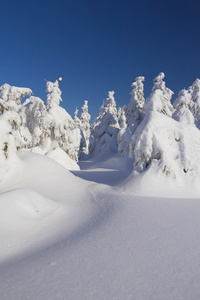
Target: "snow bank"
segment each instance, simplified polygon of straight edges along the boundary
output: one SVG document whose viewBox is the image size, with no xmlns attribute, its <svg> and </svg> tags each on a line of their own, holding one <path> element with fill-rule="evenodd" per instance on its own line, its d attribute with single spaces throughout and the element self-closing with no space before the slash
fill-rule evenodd
<svg viewBox="0 0 200 300">
<path fill-rule="evenodd" d="M 63 236 L 68 237 L 90 220 L 96 212 L 95 208 L 91 203 L 89 185 L 88 183 L 80 179 L 51 159 L 46 156 L 27 151 L 20 153 L 20 157 L 16 162 L 14 171 L 8 174 L 5 181 L 0 185 L 0 238 L 1 242 L 0 257 L 0 261 L 4 261 L 28 253 L 38 251 L 42 248 L 53 244 L 59 241 Z"/>
<path fill-rule="evenodd" d="M 80 169 L 78 165 L 75 161 L 71 159 L 67 153 L 60 148 L 56 148 L 55 150 L 50 151 L 45 155 L 48 157 L 52 159 L 64 167 L 69 170 L 80 170 Z"/>
<path fill-rule="evenodd" d="M 0 196 L 0 228 L 1 245 L 0 258 L 4 258 L 15 255 L 27 248 L 27 246 L 32 247 L 39 243 L 43 242 L 44 237 L 46 234 L 46 228 L 47 224 L 51 226 L 52 219 L 56 221 L 55 217 L 52 216 L 59 207 L 59 206 L 56 202 L 44 197 L 37 193 L 31 190 L 27 189 L 20 189 L 5 193 Z"/>
</svg>

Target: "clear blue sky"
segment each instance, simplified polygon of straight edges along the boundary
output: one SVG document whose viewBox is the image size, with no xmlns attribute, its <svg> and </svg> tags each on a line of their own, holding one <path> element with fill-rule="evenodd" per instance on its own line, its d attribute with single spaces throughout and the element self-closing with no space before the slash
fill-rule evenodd
<svg viewBox="0 0 200 300">
<path fill-rule="evenodd" d="M 189 87 L 196 77 L 200 78 L 200 1 L 196 0 L 140 0 L 136 1 L 132 0 L 78 0 L 59 0 L 55 1 L 31 0 L 1 0 L 0 4 L 1 36 L 0 52 L 1 62 L 1 80 L 0 84 L 7 83 L 11 85 L 27 87 L 31 88 L 36 96 L 46 99 L 44 78 L 53 82 L 58 76 L 64 77 L 61 86 L 63 101 L 62 105 L 72 116 L 76 106 L 80 110 L 85 98 L 89 101 L 89 111 L 94 119 L 98 114 L 102 102 L 107 96 L 108 90 L 114 90 L 117 104 L 122 106 L 128 103 L 130 99 L 131 84 L 137 75 L 145 76 L 145 96 L 147 97 L 151 91 L 153 78 L 161 71 L 165 73 L 166 85 L 175 92 L 174 99 L 180 89 Z"/>
</svg>

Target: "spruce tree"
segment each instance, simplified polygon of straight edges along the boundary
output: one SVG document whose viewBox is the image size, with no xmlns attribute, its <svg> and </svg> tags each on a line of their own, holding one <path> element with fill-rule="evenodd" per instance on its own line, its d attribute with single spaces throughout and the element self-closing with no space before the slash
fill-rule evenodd
<svg viewBox="0 0 200 300">
<path fill-rule="evenodd" d="M 124 155 L 128 153 L 129 153 L 129 147 L 131 140 L 131 133 L 128 127 L 127 126 L 125 113 L 124 110 L 121 114 L 120 121 L 119 119 L 120 124 L 120 128 L 121 128 L 118 134 L 117 141 L 118 139 L 118 152 Z"/>
<path fill-rule="evenodd" d="M 45 151 L 46 147 L 48 149 L 47 143 L 50 143 L 50 130 L 48 126 L 47 116 L 47 112 L 46 107 L 44 103 L 39 97 L 32 96 L 26 100 L 23 104 L 19 112 L 20 116 L 21 116 L 23 128 L 28 129 L 31 135 L 31 142 L 29 146 L 29 148 L 39 147 Z"/>
<path fill-rule="evenodd" d="M 88 112 L 88 101 L 86 100 L 85 99 L 84 104 L 82 107 L 82 111 L 80 117 L 80 128 L 82 132 L 83 137 L 82 138 L 81 143 L 81 147 L 82 151 L 86 154 L 88 154 L 89 150 L 89 143 L 91 131 L 90 130 L 90 121 L 91 117 L 89 113 Z"/>
<path fill-rule="evenodd" d="M 191 93 L 191 97 L 192 105 L 191 110 L 195 118 L 197 118 L 200 114 L 200 79 L 197 78 L 194 82 L 191 87 L 188 88 L 190 95 Z"/>
<path fill-rule="evenodd" d="M 165 86 L 165 82 L 163 80 L 165 76 L 166 75 L 162 72 L 153 80 L 154 84 L 152 91 L 150 95 L 147 99 L 145 105 L 145 111 L 148 112 L 153 111 L 157 111 L 171 117 L 174 110 L 172 105 L 170 101 L 173 94 L 173 93 L 170 89 Z"/>
<path fill-rule="evenodd" d="M 129 103 L 125 108 L 125 113 L 128 127 L 132 133 L 133 134 L 138 126 L 142 120 L 144 116 L 143 112 L 144 110 L 144 105 L 145 101 L 144 96 L 144 88 L 143 81 L 146 79 L 142 76 L 140 76 L 135 78 L 135 82 L 132 83 L 132 90 L 130 93 L 131 98 Z"/>
<path fill-rule="evenodd" d="M 78 156 L 80 145 L 81 136 L 79 127 L 78 129 L 70 115 L 66 111 L 66 110 L 59 106 L 62 100 L 61 95 L 61 91 L 59 87 L 59 84 L 62 79 L 60 76 L 54 83 L 47 81 L 46 85 L 47 87 L 46 91 L 47 93 L 47 124 L 48 129 L 47 132 L 50 132 L 51 145 L 49 151 L 55 149 L 59 147 L 63 150 L 74 160 L 78 160 Z"/>
<path fill-rule="evenodd" d="M 92 137 L 95 141 L 95 144 L 93 141 L 91 151 L 95 151 L 95 147 L 97 146 L 96 151 L 100 152 L 103 148 L 108 147 L 112 148 L 113 151 L 116 151 L 117 147 L 117 135 L 119 131 L 118 113 L 114 96 L 115 91 L 110 91 L 108 92 L 108 96 L 106 99 L 105 104 L 102 105 L 100 109 L 100 113 L 92 127 L 92 131 L 91 133 Z"/>
<path fill-rule="evenodd" d="M 183 89 L 182 89 L 179 93 L 177 98 L 174 103 L 173 106 L 175 110 L 173 117 L 176 121 L 187 124 L 194 124 L 194 117 L 191 111 L 192 106 L 191 95 L 187 90 Z"/>
<path fill-rule="evenodd" d="M 0 115 L 3 120 L 4 118 L 4 123 L 6 122 L 10 125 L 1 128 L 2 131 L 6 130 L 10 127 L 9 132 L 5 131 L 4 134 L 7 135 L 12 135 L 14 138 L 14 144 L 12 141 L 12 145 L 16 144 L 15 145 L 17 150 L 28 147 L 27 146 L 27 142 L 30 137 L 30 135 L 24 129 L 23 131 L 22 121 L 20 117 L 19 113 L 18 113 L 21 107 L 21 101 L 25 96 L 30 95 L 32 94 L 32 90 L 31 90 L 27 88 L 23 88 L 12 86 L 11 87 L 9 84 L 5 84 L 0 87 Z M 7 149 L 7 153 L 9 153 L 9 147 L 10 143 L 6 141 L 6 147 L 3 148 Z"/>
</svg>

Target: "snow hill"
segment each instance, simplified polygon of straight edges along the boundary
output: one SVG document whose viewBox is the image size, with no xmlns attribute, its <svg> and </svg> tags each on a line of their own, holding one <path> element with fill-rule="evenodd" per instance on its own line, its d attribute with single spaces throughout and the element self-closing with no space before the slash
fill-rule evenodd
<svg viewBox="0 0 200 300">
<path fill-rule="evenodd" d="M 129 190 L 124 189 L 124 181 L 132 175 L 132 165 L 129 158 L 107 152 L 101 161 L 102 156 L 86 161 L 82 161 L 80 165 L 82 170 L 71 172 L 45 156 L 24 151 L 21 155 L 10 180 L 10 188 L 0 195 L 0 237 L 1 241 L 0 260 L 0 299 L 19 299 L 100 299 L 198 299 L 200 294 L 199 280 L 200 248 L 199 244 L 200 234 L 200 202 L 198 198 L 173 198 L 138 196 Z"/>
</svg>

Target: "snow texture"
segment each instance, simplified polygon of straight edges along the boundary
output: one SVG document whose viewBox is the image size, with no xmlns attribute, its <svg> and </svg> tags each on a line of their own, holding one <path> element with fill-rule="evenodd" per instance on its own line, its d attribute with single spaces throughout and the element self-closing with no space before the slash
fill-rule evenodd
<svg viewBox="0 0 200 300">
<path fill-rule="evenodd" d="M 96 299 L 100 300 L 113 299 L 198 299 L 200 291 L 199 284 L 199 250 L 200 203 L 198 199 L 142 197 L 123 189 L 124 185 L 123 180 L 131 177 L 130 158 L 110 153 L 104 156 L 104 161 L 98 158 L 81 163 L 83 171 L 76 171 L 76 176 L 44 156 L 26 152 L 21 154 L 14 174 L 8 178 L 9 182 L 9 188 L 6 193 L 0 194 L 0 228 L 1 244 L 0 259 L 1 263 L 0 274 L 0 298 L 4 300 L 16 299 Z"/>
</svg>

